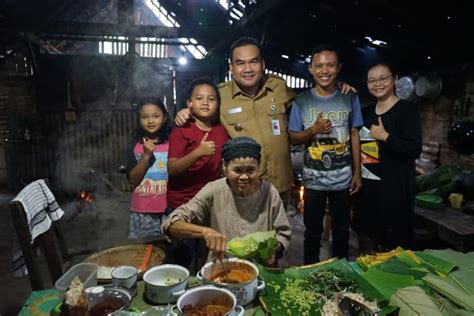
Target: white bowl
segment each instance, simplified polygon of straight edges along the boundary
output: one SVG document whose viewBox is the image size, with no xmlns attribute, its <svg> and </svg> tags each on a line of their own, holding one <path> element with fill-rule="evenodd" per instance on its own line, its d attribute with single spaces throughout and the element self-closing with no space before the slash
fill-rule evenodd
<svg viewBox="0 0 474 316">
<path fill-rule="evenodd" d="M 151 268 L 144 274 L 143 279 L 145 283 L 145 297 L 153 303 L 160 304 L 175 302 L 181 294 L 183 294 L 187 285 L 189 276 L 189 270 L 179 265 L 165 264 Z"/>
<path fill-rule="evenodd" d="M 211 261 L 205 264 L 195 277 L 204 284 L 211 284 L 221 288 L 224 288 L 229 290 L 236 296 L 238 304 L 244 306 L 252 302 L 260 291 L 264 289 L 266 285 L 264 281 L 258 279 L 259 274 L 259 270 L 257 266 L 251 262 L 247 260 L 236 258 L 222 259 L 222 264 L 217 261 Z M 216 282 L 212 280 L 212 276 L 222 271 L 224 266 L 227 269 L 238 269 L 248 271 L 254 277 L 246 282 L 232 284 Z"/>
</svg>

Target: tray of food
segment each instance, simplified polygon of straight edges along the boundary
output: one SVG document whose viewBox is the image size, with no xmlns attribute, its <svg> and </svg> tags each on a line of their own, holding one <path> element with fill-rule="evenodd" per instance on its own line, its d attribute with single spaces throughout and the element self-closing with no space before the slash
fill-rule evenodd
<svg viewBox="0 0 474 316">
<path fill-rule="evenodd" d="M 138 270 L 138 278 L 141 279 L 144 273 L 148 268 L 159 265 L 165 260 L 165 254 L 163 250 L 157 247 L 151 247 L 151 252 L 148 251 L 149 257 L 147 254 L 147 245 L 126 245 L 107 249 L 94 254 L 86 258 L 83 262 L 88 262 L 98 264 L 97 281 L 99 284 L 110 283 L 112 282 L 111 271 L 119 266 L 135 266 Z"/>
<path fill-rule="evenodd" d="M 273 315 L 336 315 L 334 299 L 335 294 L 342 294 L 361 303 L 372 307 L 377 310 L 376 302 L 383 299 L 380 293 L 351 268 L 346 259 L 335 260 L 333 259 L 319 264 L 283 269 L 272 269 L 260 267 L 260 275 L 266 283 L 266 287 L 259 299 L 266 311 Z"/>
</svg>

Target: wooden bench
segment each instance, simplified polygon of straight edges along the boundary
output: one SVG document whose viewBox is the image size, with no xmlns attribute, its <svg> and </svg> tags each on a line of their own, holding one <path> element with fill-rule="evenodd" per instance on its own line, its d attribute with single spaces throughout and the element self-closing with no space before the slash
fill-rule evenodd
<svg viewBox="0 0 474 316">
<path fill-rule="evenodd" d="M 455 250 L 465 252 L 474 250 L 474 216 L 464 214 L 462 211 L 446 206 L 436 209 L 429 209 L 416 206 L 415 209 L 415 220 L 418 227 L 425 229 L 436 235 L 437 237 L 451 245 Z"/>
</svg>

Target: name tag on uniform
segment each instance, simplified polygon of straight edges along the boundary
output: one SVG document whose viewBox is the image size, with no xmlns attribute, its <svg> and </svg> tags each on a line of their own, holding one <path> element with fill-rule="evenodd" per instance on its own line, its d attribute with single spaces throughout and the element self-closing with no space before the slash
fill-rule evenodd
<svg viewBox="0 0 474 316">
<path fill-rule="evenodd" d="M 237 108 L 233 108 L 228 110 L 228 114 L 234 114 L 242 112 L 242 108 L 240 107 L 235 107 Z"/>
<path fill-rule="evenodd" d="M 276 136 L 281 135 L 281 132 L 279 120 L 273 120 L 271 121 L 272 129 L 272 134 Z"/>
</svg>

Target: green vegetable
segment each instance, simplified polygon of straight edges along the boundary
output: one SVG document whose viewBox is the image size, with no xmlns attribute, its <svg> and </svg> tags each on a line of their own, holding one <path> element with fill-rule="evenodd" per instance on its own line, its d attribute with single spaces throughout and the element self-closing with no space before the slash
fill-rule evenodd
<svg viewBox="0 0 474 316">
<path fill-rule="evenodd" d="M 455 180 L 461 173 L 461 169 L 457 166 L 443 165 L 430 172 L 416 177 L 416 186 L 417 192 L 423 192 L 437 188 L 455 181 Z"/>
<path fill-rule="evenodd" d="M 307 314 L 313 316 L 321 315 L 320 311 L 328 298 L 332 299 L 332 291 L 342 291 L 346 290 L 358 293 L 363 293 L 365 298 L 372 301 L 380 301 L 382 297 L 371 285 L 366 282 L 364 278 L 354 271 L 345 259 L 333 259 L 324 263 L 314 265 L 281 269 L 271 269 L 258 265 L 260 271 L 260 275 L 267 285 L 264 292 L 260 297 L 263 306 L 273 315 L 285 315 L 285 311 L 289 311 L 290 315 L 306 315 L 307 303 L 311 306 Z M 300 297 L 306 298 L 306 301 L 299 299 L 296 292 L 304 292 Z M 308 300 L 312 295 L 316 296 L 314 300 Z M 306 293 L 308 291 L 313 294 Z M 327 293 L 329 297 L 324 294 Z"/>
<path fill-rule="evenodd" d="M 280 296 L 283 307 L 288 307 L 289 305 L 293 305 L 298 308 L 299 315 L 307 315 L 313 303 L 320 295 L 309 289 L 309 285 L 307 281 L 302 279 L 289 279 L 289 278 L 285 280 L 285 288 L 281 291 Z"/>
<path fill-rule="evenodd" d="M 316 271 L 309 273 L 310 286 L 312 290 L 323 295 L 327 299 L 331 298 L 334 292 L 355 292 L 358 286 L 356 282 L 348 276 L 341 273 L 335 270 L 329 269 L 330 270 Z"/>
</svg>

